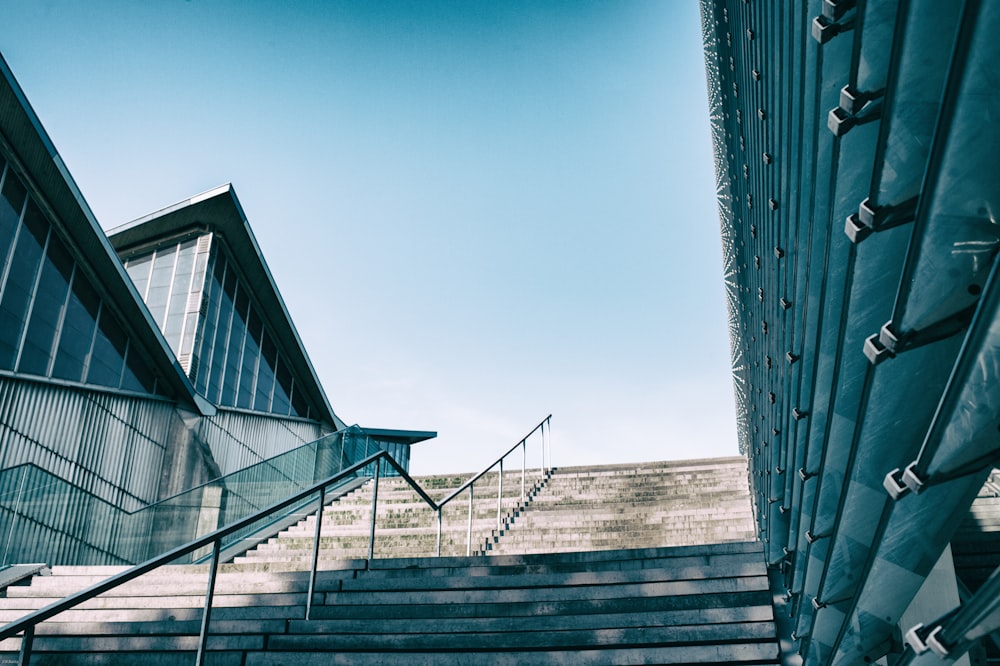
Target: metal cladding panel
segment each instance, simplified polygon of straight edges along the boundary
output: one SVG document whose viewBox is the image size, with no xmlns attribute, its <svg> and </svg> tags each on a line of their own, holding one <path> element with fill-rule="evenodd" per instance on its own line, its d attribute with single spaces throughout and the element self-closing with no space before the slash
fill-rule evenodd
<svg viewBox="0 0 1000 666">
<path fill-rule="evenodd" d="M 889 65 L 888 85 L 892 87 L 886 94 L 884 129 L 879 148 L 882 160 L 873 177 L 872 205 L 876 207 L 896 207 L 915 198 L 919 192 L 941 102 L 941 94 L 947 73 L 947 68 L 927 64 L 947 62 L 953 47 L 953 41 L 942 36 L 955 34 L 963 3 L 934 0 L 909 0 L 910 10 L 902 18 L 902 23 L 892 42 L 895 55 Z"/>
<path fill-rule="evenodd" d="M 1000 205 L 994 166 L 1000 143 L 994 70 L 1000 48 L 992 37 L 1000 23 L 1000 6 L 977 0 L 941 4 L 926 0 L 778 3 L 749 0 L 703 0 L 703 24 L 741 447 L 748 454 L 755 508 L 766 555 L 791 611 L 794 647 L 808 664 L 857 663 L 878 657 L 892 647 L 892 630 L 957 526 L 982 475 L 1000 454 L 993 441 L 1000 416 L 1000 363 L 987 344 L 979 344 L 973 375 L 958 366 L 963 340 L 980 340 L 1000 314 L 984 312 L 1000 247 L 995 211 Z M 936 488 L 893 502 L 889 495 L 923 483 Z"/>
<path fill-rule="evenodd" d="M 5 468 L 28 462 L 126 509 L 131 509 L 156 500 L 164 452 L 179 418 L 171 402 L 114 394 L 4 377 L 0 380 L 0 463 Z"/>
</svg>

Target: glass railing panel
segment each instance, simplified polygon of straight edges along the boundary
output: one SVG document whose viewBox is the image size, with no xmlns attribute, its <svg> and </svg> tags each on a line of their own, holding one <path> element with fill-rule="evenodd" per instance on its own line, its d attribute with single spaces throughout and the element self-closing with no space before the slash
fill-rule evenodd
<svg viewBox="0 0 1000 666">
<path fill-rule="evenodd" d="M 380 449 L 378 442 L 368 437 L 359 427 L 351 427 L 130 513 L 123 510 L 29 463 L 0 471 L 0 566 L 21 562 L 89 564 L 132 564 L 141 562 L 254 513 L 348 467 Z M 308 511 L 308 505 L 291 507 L 282 514 L 270 516 L 227 537 L 222 547 L 227 548 L 266 527 L 280 523 L 297 512 Z M 329 488 L 331 494 L 365 474 L 359 473 Z"/>
<path fill-rule="evenodd" d="M 132 561 L 121 553 L 117 543 L 116 523 L 122 512 L 111 504 L 31 464 L 26 464 L 0 472 L 0 547 L 2 551 L 0 566 L 14 563 L 70 561 L 82 564 L 126 564 Z"/>
<path fill-rule="evenodd" d="M 370 441 L 359 428 L 354 426 L 225 476 L 142 509 L 128 518 L 134 525 L 132 531 L 148 543 L 147 557 L 151 557 L 248 516 L 324 478 L 331 476 L 366 456 L 365 451 L 378 449 L 377 444 Z M 263 528 L 280 522 L 289 514 L 300 511 L 303 507 L 290 507 L 287 511 L 245 528 L 227 537 L 222 548 L 227 548 Z M 340 481 L 341 486 L 351 482 L 353 478 Z"/>
</svg>

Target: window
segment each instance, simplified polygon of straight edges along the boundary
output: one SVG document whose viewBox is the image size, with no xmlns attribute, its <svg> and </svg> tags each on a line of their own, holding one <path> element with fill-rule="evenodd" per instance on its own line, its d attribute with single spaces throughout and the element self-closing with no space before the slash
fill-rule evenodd
<svg viewBox="0 0 1000 666">
<path fill-rule="evenodd" d="M 60 237 L 9 165 L 0 159 L 0 318 L 0 370 L 150 393 L 156 390 L 155 377 L 140 354 L 131 352 L 129 338 L 111 309 L 105 304 Z M 142 273 L 137 265 L 136 274 Z"/>
</svg>

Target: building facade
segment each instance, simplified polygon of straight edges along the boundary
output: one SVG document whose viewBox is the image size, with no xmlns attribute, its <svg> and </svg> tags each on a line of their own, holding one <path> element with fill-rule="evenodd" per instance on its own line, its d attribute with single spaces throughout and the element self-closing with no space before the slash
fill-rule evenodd
<svg viewBox="0 0 1000 666">
<path fill-rule="evenodd" d="M 217 188 L 104 234 L 5 62 L 0 59 L 0 553 L 0 564 L 19 561 L 74 562 L 129 562 L 146 552 L 122 544 L 136 540 L 131 534 L 156 531 L 152 521 L 137 531 L 123 527 L 137 511 L 346 429 L 331 407 L 231 186 Z M 389 448 L 405 467 L 411 444 L 435 434 L 382 430 L 359 447 L 340 445 L 344 465 L 377 448 Z"/>
<path fill-rule="evenodd" d="M 1000 455 L 1000 336 L 999 226 L 1000 187 L 994 160 L 1000 146 L 1000 89 L 993 74 L 1000 48 L 991 29 L 1000 25 L 1000 5 L 984 2 L 821 0 L 791 4 L 753 0 L 703 0 L 704 33 L 742 449 L 749 459 L 760 534 L 790 621 L 789 652 L 808 664 L 860 664 L 884 658 L 922 659 L 932 652 L 960 654 L 986 634 L 989 612 L 964 625 L 948 624 L 956 609 L 978 603 L 995 610 L 999 590 L 952 567 L 952 547 L 960 551 L 960 530 Z M 988 537 L 998 519 L 980 514 L 979 569 L 997 566 Z"/>
</svg>

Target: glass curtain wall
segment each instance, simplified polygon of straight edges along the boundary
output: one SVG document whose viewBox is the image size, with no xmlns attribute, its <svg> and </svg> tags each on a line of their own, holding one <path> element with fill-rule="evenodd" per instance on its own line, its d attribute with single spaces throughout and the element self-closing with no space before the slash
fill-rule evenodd
<svg viewBox="0 0 1000 666">
<path fill-rule="evenodd" d="M 199 236 L 182 237 L 125 259 L 126 269 L 198 392 L 216 405 L 281 415 L 310 418 L 316 415 L 298 386 L 288 365 L 237 267 L 219 237 L 206 233 Z"/>
<path fill-rule="evenodd" d="M 154 251 L 127 259 L 124 263 L 128 273 L 185 372 L 190 375 L 193 361 L 192 357 L 212 234 L 204 235 L 189 237 L 159 247 Z"/>
<path fill-rule="evenodd" d="M 13 169 L 0 156 L 0 371 L 8 371 L 148 394 L 157 393 L 157 383 L 146 362 L 133 349 L 131 340 L 110 308 L 81 269 Z"/>
<path fill-rule="evenodd" d="M 192 378 L 198 391 L 217 404 L 268 413 L 308 418 L 315 416 L 298 387 L 284 356 L 278 349 L 275 336 L 268 330 L 245 284 L 221 243 L 216 243 L 211 259 L 211 264 L 206 286 L 206 305 L 201 332 L 196 341 L 199 363 Z"/>
</svg>

